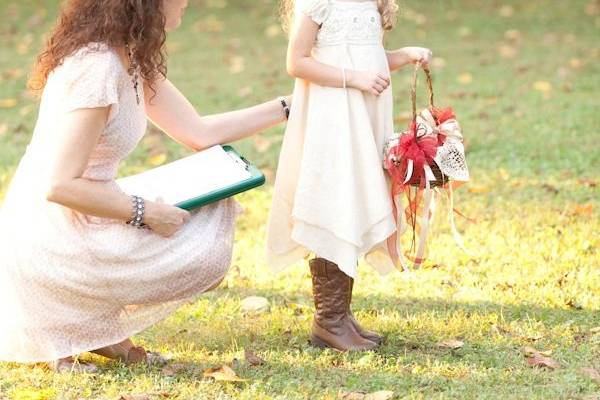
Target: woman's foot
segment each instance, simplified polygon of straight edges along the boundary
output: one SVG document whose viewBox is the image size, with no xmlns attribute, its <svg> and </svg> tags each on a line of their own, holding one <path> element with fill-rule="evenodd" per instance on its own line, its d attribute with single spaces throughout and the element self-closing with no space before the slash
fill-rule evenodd
<svg viewBox="0 0 600 400">
<path fill-rule="evenodd" d="M 168 360 L 158 353 L 146 351 L 143 347 L 135 346 L 130 339 L 127 339 L 122 342 L 109 346 L 104 347 L 93 351 L 92 352 L 107 358 L 120 361 L 128 365 L 143 363 L 150 365 L 162 365 L 166 364 Z"/>
<path fill-rule="evenodd" d="M 97 372 L 98 368 L 92 363 L 76 360 L 72 357 L 66 357 L 49 363 L 50 368 L 54 371 L 58 373 L 93 373 Z"/>
</svg>

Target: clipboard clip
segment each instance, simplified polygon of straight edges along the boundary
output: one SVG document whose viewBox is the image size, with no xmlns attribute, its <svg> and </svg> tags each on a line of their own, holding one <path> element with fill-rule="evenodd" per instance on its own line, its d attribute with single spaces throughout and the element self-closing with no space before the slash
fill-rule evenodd
<svg viewBox="0 0 600 400">
<path fill-rule="evenodd" d="M 227 152 L 227 153 L 233 160 L 237 164 L 243 167 L 246 171 L 250 171 L 250 163 L 242 156 L 237 155 L 235 152 Z"/>
</svg>

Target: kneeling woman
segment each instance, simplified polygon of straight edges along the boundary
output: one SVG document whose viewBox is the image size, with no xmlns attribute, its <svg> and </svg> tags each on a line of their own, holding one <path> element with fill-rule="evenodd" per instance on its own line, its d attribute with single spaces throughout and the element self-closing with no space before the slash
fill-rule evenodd
<svg viewBox="0 0 600 400">
<path fill-rule="evenodd" d="M 243 110 L 202 117 L 166 77 L 164 50 L 165 31 L 179 26 L 187 0 L 69 0 L 65 4 L 56 27 L 39 58 L 32 79 L 33 86 L 42 92 L 40 110 L 33 137 L 9 187 L 0 216 L 0 361 L 51 362 L 57 369 L 94 370 L 94 365 L 74 362 L 71 356 L 88 351 L 127 362 L 160 361 L 159 356 L 134 345 L 128 338 L 164 318 L 183 303 L 219 284 L 230 265 L 235 217 L 238 209 L 232 198 L 192 213 L 164 204 L 147 201 L 122 192 L 114 182 L 119 164 L 137 145 L 144 133 L 148 118 L 177 141 L 196 150 L 242 138 L 281 122 L 285 119 L 281 100 L 275 100 Z M 142 224 L 150 229 L 136 229 Z"/>
</svg>

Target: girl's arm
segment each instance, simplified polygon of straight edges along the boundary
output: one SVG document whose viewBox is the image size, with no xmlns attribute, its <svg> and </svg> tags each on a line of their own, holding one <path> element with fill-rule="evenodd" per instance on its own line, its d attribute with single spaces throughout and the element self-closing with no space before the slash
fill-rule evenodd
<svg viewBox="0 0 600 400">
<path fill-rule="evenodd" d="M 432 53 L 430 49 L 419 47 L 406 47 L 396 50 L 386 52 L 390 71 L 395 71 L 403 67 L 408 64 L 413 64 L 420 61 L 425 68 L 429 67 L 432 57 Z"/>
<path fill-rule="evenodd" d="M 177 88 L 167 79 L 160 79 L 154 84 L 155 93 L 145 84 L 146 114 L 151 121 L 176 141 L 195 150 L 205 149 L 214 145 L 227 143 L 241 139 L 285 121 L 285 114 L 281 102 L 277 100 L 269 101 L 259 105 L 235 111 L 212 115 L 204 116 L 199 115 L 193 106 Z M 289 95 L 286 99 L 288 106 L 291 101 Z"/>
<path fill-rule="evenodd" d="M 296 21 L 290 37 L 287 55 L 287 71 L 291 76 L 307 80 L 322 86 L 326 86 L 340 88 L 344 86 L 344 73 L 342 69 L 321 63 L 314 59 L 311 54 L 319 28 L 318 24 L 307 15 L 299 13 L 296 17 Z M 390 83 L 389 77 L 376 73 L 351 70 L 346 70 L 346 86 L 378 95 L 386 89 Z"/>
</svg>

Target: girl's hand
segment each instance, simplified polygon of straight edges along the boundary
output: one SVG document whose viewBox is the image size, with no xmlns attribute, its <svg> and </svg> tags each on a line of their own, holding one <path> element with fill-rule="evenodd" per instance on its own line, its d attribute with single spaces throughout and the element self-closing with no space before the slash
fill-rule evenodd
<svg viewBox="0 0 600 400">
<path fill-rule="evenodd" d="M 429 68 L 433 55 L 432 51 L 430 49 L 421 47 L 406 47 L 402 50 L 404 50 L 410 62 L 410 63 L 414 64 L 420 62 L 423 68 Z"/>
<path fill-rule="evenodd" d="M 171 236 L 181 229 L 182 226 L 190 220 L 191 214 L 187 211 L 167 204 L 156 202 L 146 202 L 146 210 L 144 218 L 144 222 L 154 232 L 164 237 L 169 237 Z"/>
<path fill-rule="evenodd" d="M 390 78 L 378 73 L 361 71 L 355 71 L 349 70 L 346 71 L 347 77 L 347 86 L 378 96 L 390 85 Z"/>
</svg>

